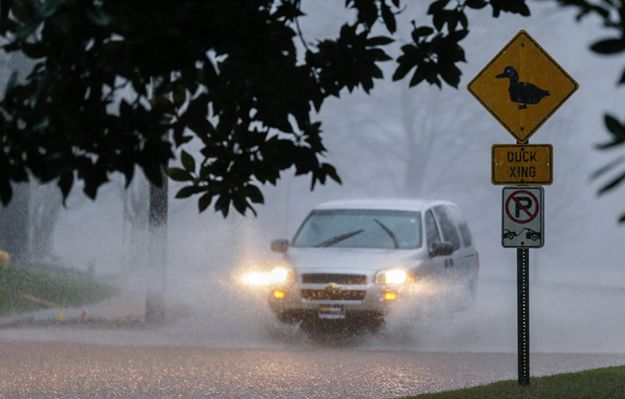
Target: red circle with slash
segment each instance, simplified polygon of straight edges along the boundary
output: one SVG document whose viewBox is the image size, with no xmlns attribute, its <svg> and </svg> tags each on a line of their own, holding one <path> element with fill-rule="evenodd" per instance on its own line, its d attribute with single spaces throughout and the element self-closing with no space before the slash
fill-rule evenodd
<svg viewBox="0 0 625 399">
<path fill-rule="evenodd" d="M 511 193 L 508 197 L 505 204 L 505 211 L 508 217 L 513 221 L 520 224 L 525 224 L 530 222 L 538 216 L 539 212 L 539 207 L 540 205 L 538 199 L 532 192 L 525 190 L 518 190 Z M 528 196 L 533 200 L 533 204 L 535 204 L 535 209 L 533 213 L 530 209 L 532 205 L 527 206 L 523 205 L 521 200 L 515 197 L 519 194 L 524 194 Z M 524 220 L 518 217 L 512 215 L 510 211 L 510 205 L 513 201 L 517 208 L 521 210 L 520 214 L 526 215 L 527 219 Z"/>
</svg>

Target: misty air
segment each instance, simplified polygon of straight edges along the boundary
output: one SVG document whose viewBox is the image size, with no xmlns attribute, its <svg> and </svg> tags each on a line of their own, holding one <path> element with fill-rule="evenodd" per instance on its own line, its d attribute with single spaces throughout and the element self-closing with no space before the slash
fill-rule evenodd
<svg viewBox="0 0 625 399">
<path fill-rule="evenodd" d="M 625 398 L 625 207 L 623 203 L 625 116 L 623 108 L 625 8 L 619 1 L 519 0 L 346 0 L 265 0 L 149 2 L 2 0 L 0 8 L 0 398 L 529 398 Z"/>
</svg>

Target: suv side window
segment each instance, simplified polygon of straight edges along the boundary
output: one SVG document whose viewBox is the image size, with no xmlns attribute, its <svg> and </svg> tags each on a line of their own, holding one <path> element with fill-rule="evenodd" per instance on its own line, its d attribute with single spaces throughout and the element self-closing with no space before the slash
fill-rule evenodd
<svg viewBox="0 0 625 399">
<path fill-rule="evenodd" d="M 460 211 L 457 207 L 451 207 L 449 209 L 452 215 L 454 220 L 457 225 L 465 247 L 468 247 L 472 245 L 472 236 L 467 223 L 465 219 Z"/>
<path fill-rule="evenodd" d="M 425 229 L 428 248 L 430 248 L 434 242 L 440 242 L 441 240 L 440 235 L 437 228 L 435 219 L 433 214 L 431 210 L 428 210 L 425 215 Z"/>
<path fill-rule="evenodd" d="M 453 223 L 451 216 L 447 207 L 442 205 L 441 205 L 434 208 L 434 211 L 439 222 L 443 234 L 444 240 L 451 242 L 454 246 L 454 250 L 458 250 L 461 245 L 460 241 L 460 237 L 457 230 Z"/>
</svg>

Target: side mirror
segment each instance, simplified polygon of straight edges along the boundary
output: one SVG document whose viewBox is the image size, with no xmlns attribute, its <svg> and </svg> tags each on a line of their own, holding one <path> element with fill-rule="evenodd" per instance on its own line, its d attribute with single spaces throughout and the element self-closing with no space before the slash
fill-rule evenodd
<svg viewBox="0 0 625 399">
<path fill-rule="evenodd" d="M 281 253 L 285 253 L 287 250 L 289 243 L 289 241 L 285 239 L 276 239 L 271 242 L 271 250 L 274 252 Z"/>
<path fill-rule="evenodd" d="M 443 256 L 451 255 L 454 251 L 454 247 L 452 243 L 447 241 L 441 242 L 434 242 L 430 248 L 429 253 L 430 257 Z"/>
</svg>

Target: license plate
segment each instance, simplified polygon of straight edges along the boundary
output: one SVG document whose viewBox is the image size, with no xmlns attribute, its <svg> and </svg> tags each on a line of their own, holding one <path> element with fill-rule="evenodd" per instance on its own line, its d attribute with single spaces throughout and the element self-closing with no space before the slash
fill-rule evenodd
<svg viewBox="0 0 625 399">
<path fill-rule="evenodd" d="M 345 311 L 343 306 L 337 305 L 321 305 L 319 308 L 319 319 L 345 319 Z"/>
</svg>

